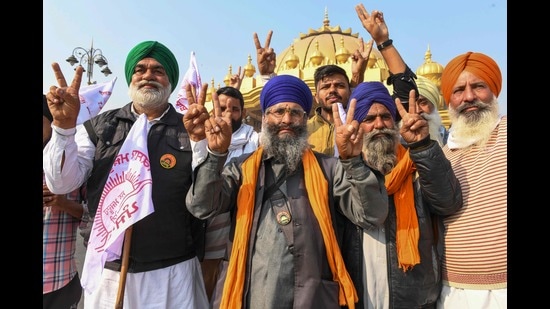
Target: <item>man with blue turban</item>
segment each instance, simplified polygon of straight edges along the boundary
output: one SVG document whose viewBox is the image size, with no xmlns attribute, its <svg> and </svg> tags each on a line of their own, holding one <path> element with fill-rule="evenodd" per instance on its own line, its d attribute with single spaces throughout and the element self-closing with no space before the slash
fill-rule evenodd
<svg viewBox="0 0 550 309">
<path fill-rule="evenodd" d="M 311 90 L 304 81 L 292 75 L 280 75 L 271 78 L 264 86 L 260 94 L 262 117 L 262 128 L 259 148 L 253 152 L 226 161 L 231 137 L 231 119 L 221 112 L 218 97 L 213 93 L 214 114 L 207 119 L 208 113 L 202 104 L 191 104 L 183 120 L 191 137 L 193 151 L 199 152 L 199 145 L 203 145 L 208 156 L 195 167 L 195 178 L 187 197 L 187 207 L 197 217 L 203 219 L 229 211 L 232 217 L 226 256 L 213 300 L 213 308 L 339 308 L 343 306 L 354 308 L 358 295 L 344 263 L 340 248 L 345 240 L 337 236 L 336 229 L 343 222 L 352 222 L 366 229 L 379 227 L 386 219 L 387 197 L 382 182 L 383 176 L 363 163 L 360 144 L 354 145 L 350 137 L 360 134 L 356 125 L 339 125 L 337 143 L 340 153 L 339 158 L 312 151 L 308 143 L 307 121 L 313 100 Z M 335 110 L 337 119 L 341 116 Z"/>
<path fill-rule="evenodd" d="M 189 137 L 182 122 L 182 114 L 178 113 L 168 99 L 178 83 L 179 73 L 178 63 L 172 52 L 162 43 L 155 41 L 144 41 L 132 48 L 128 54 L 125 65 L 125 76 L 129 87 L 128 94 L 132 101 L 121 108 L 106 111 L 92 118 L 76 129 L 76 121 L 80 105 L 78 93 L 82 76 L 82 67 L 77 68 L 73 82 L 68 86 L 58 64 L 54 63 L 52 67 L 60 85 L 51 87 L 46 96 L 53 118 L 52 126 L 53 132 L 51 140 L 44 150 L 44 169 L 48 186 L 54 192 L 60 194 L 70 191 L 87 181 L 88 206 L 90 215 L 96 217 L 89 229 L 92 233 L 84 236 L 86 241 L 90 238 L 87 256 L 97 246 L 91 246 L 96 234 L 94 230 L 103 228 L 104 198 L 115 188 L 126 186 L 128 196 L 119 196 L 119 201 L 140 193 L 141 184 L 137 175 L 128 172 L 119 178 L 113 178 L 110 171 L 130 158 L 118 153 L 134 145 L 144 145 L 148 152 L 131 152 L 131 157 L 139 156 L 150 171 L 150 186 L 145 200 L 151 200 L 154 211 L 131 225 L 131 237 L 126 234 L 123 250 L 130 250 L 127 260 L 109 259 L 101 264 L 96 272 L 88 271 L 89 277 L 96 276 L 99 280 L 93 281 L 82 280 L 85 291 L 84 308 L 112 308 L 122 295 L 117 293 L 122 286 L 124 308 L 208 308 L 208 302 L 201 274 L 200 262 L 203 246 L 200 241 L 204 234 L 203 223 L 188 211 L 185 202 L 185 196 L 192 182 L 192 156 Z M 140 203 L 117 208 L 109 206 L 112 218 L 127 213 L 130 218 Z M 132 133 L 142 127 L 141 135 Z M 131 139 L 127 136 L 139 136 Z"/>
<path fill-rule="evenodd" d="M 399 99 L 393 100 L 386 86 L 380 82 L 363 82 L 356 87 L 350 98 L 356 101 L 353 119 L 359 122 L 364 133 L 363 142 L 363 155 L 366 163 L 385 174 L 385 185 L 389 202 L 389 213 L 383 227 L 362 231 L 362 237 L 355 243 L 355 247 L 364 248 L 363 256 L 364 260 L 362 273 L 368 278 L 361 286 L 360 296 L 366 308 L 390 308 L 390 304 L 400 307 L 434 308 L 442 283 L 439 275 L 441 259 L 437 250 L 439 237 L 434 231 L 433 226 L 440 224 L 438 217 L 455 213 L 462 205 L 462 196 L 458 180 L 438 143 L 430 139 L 427 121 L 417 112 L 416 95 L 414 91 L 409 92 L 409 109 L 407 113 Z M 397 114 L 401 116 L 400 127 L 397 122 Z M 353 242 L 345 245 L 354 246 Z M 349 250 L 345 247 L 341 250 Z"/>
</svg>

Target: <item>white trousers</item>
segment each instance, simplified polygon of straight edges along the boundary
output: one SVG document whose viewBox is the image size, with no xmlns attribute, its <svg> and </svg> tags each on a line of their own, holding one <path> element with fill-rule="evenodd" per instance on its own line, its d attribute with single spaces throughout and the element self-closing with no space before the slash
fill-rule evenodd
<svg viewBox="0 0 550 309">
<path fill-rule="evenodd" d="M 206 294 L 200 264 L 197 257 L 162 269 L 137 273 L 128 273 L 126 279 L 123 308 L 128 309 L 179 309 L 183 308 L 196 309 L 208 308 L 209 304 Z M 120 272 L 103 269 L 99 286 L 92 294 L 84 293 L 84 309 L 114 309 L 116 302 Z"/>
<path fill-rule="evenodd" d="M 483 290 L 477 290 L 457 288 L 443 285 L 442 291 L 437 303 L 437 309 L 503 309 L 507 308 L 507 289 Z"/>
</svg>

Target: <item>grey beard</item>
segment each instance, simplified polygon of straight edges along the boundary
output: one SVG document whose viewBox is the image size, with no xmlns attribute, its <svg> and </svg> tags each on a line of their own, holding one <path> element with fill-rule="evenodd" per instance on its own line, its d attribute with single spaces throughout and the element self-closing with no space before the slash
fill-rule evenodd
<svg viewBox="0 0 550 309">
<path fill-rule="evenodd" d="M 167 103 L 171 92 L 171 87 L 170 83 L 167 87 L 163 87 L 160 83 L 152 81 L 142 81 L 135 84 L 130 84 L 128 92 L 129 97 L 131 98 L 132 102 L 140 106 L 145 109 L 151 109 L 162 106 L 162 105 Z M 146 84 L 151 84 L 158 88 L 154 89 L 139 88 Z"/>
<path fill-rule="evenodd" d="M 385 175 L 389 173 L 394 168 L 397 163 L 396 147 L 400 136 L 397 128 L 391 129 L 385 129 L 380 130 L 376 129 L 364 135 L 363 144 L 363 155 L 367 164 L 371 167 L 379 171 Z M 385 134 L 382 136 L 374 136 L 378 134 Z"/>
<path fill-rule="evenodd" d="M 268 155 L 273 156 L 274 160 L 279 163 L 283 163 L 286 167 L 287 176 L 293 173 L 298 169 L 302 161 L 303 152 L 309 148 L 307 129 L 307 124 L 293 125 L 288 126 L 296 133 L 296 136 L 286 135 L 281 137 L 277 134 L 281 126 L 280 124 L 270 124 L 263 122 L 260 137 L 260 143 Z"/>
</svg>

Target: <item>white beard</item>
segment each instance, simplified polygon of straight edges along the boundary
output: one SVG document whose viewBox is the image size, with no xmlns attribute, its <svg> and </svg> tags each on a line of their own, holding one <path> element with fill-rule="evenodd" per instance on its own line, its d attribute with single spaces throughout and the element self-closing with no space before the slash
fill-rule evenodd
<svg viewBox="0 0 550 309">
<path fill-rule="evenodd" d="M 162 106 L 167 103 L 171 92 L 171 85 L 169 84 L 164 88 L 160 83 L 156 82 L 148 81 L 142 81 L 137 83 L 130 85 L 128 92 L 129 96 L 133 102 L 141 107 L 146 110 L 154 109 Z M 155 85 L 156 89 L 142 88 L 144 84 L 149 84 Z"/>
<path fill-rule="evenodd" d="M 475 111 L 468 114 L 464 114 L 450 107 L 449 110 L 449 115 L 452 121 L 452 125 L 449 131 L 448 144 L 450 148 L 465 148 L 473 145 L 484 146 L 490 137 L 491 133 L 498 123 L 500 119 L 497 100 L 495 96 L 490 103 L 477 102 L 478 104 L 485 105 L 486 108 Z"/>
<path fill-rule="evenodd" d="M 428 122 L 429 128 L 430 139 L 434 140 L 438 142 L 440 146 L 443 146 L 443 140 L 441 135 L 439 131 L 439 129 L 442 125 L 442 120 L 440 114 L 435 109 L 431 114 L 423 113 L 420 115 Z"/>
</svg>

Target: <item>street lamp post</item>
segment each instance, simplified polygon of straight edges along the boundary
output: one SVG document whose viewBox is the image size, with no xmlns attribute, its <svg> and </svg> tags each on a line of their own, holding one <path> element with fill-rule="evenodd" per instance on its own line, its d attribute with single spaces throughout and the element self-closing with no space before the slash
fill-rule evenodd
<svg viewBox="0 0 550 309">
<path fill-rule="evenodd" d="M 65 60 L 70 63 L 72 67 L 75 63 L 80 63 L 80 65 L 87 64 L 87 70 L 85 69 L 83 70 L 87 73 L 88 81 L 88 85 L 96 84 L 96 81 L 92 81 L 93 75 L 93 63 L 97 64 L 101 68 L 102 68 L 101 72 L 106 76 L 112 74 L 111 70 L 108 68 L 107 64 L 108 64 L 107 60 L 100 49 L 94 49 L 93 46 L 93 39 L 89 51 L 81 47 L 76 47 L 73 51 L 72 55 Z"/>
</svg>

